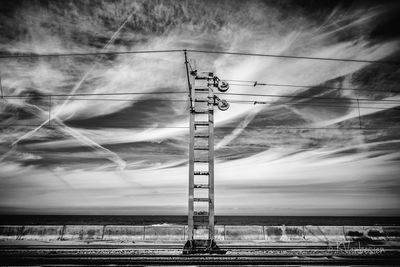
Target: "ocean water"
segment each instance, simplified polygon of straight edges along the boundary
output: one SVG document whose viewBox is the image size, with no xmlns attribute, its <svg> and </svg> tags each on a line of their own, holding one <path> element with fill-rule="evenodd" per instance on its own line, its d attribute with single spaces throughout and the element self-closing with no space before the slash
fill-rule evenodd
<svg viewBox="0 0 400 267">
<path fill-rule="evenodd" d="M 62 224 L 91 225 L 142 225 L 165 224 L 187 224 L 187 216 L 142 215 L 51 215 L 0 215 L 0 225 L 58 225 Z M 336 225 L 363 225 L 367 226 L 378 225 L 387 226 L 400 225 L 400 217 L 354 217 L 332 216 L 216 216 L 215 221 L 217 225 L 291 225 L 317 225 L 321 226 Z"/>
</svg>

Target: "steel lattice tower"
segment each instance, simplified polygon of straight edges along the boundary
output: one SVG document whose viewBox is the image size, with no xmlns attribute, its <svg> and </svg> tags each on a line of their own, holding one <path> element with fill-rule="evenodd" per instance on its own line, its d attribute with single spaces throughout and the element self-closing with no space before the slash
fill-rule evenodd
<svg viewBox="0 0 400 267">
<path fill-rule="evenodd" d="M 215 88 L 221 91 L 226 91 L 229 87 L 227 83 L 220 80 L 210 72 L 202 75 L 197 73 L 197 71 L 192 71 L 189 82 L 190 96 L 190 124 L 189 157 L 189 192 L 188 215 L 188 240 L 184 248 L 184 254 L 191 253 L 225 253 L 219 249 L 215 242 L 214 207 L 214 106 L 218 106 L 219 110 L 224 110 L 228 109 L 229 105 L 226 101 L 218 98 L 214 93 Z M 208 238 L 204 239 L 205 234 Z"/>
</svg>

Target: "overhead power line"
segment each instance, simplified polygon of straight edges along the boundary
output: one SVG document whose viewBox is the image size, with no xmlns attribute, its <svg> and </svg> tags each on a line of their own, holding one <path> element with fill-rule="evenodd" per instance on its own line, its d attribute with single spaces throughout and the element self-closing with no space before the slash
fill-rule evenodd
<svg viewBox="0 0 400 267">
<path fill-rule="evenodd" d="M 337 58 L 323 57 L 300 56 L 291 55 L 275 54 L 250 53 L 246 52 L 241 52 L 221 51 L 199 50 L 188 49 L 187 51 L 190 52 L 198 53 L 221 54 L 229 55 L 244 56 L 267 57 L 279 58 L 298 59 L 312 60 L 333 61 L 351 62 L 364 63 L 368 63 L 389 64 L 393 64 L 397 65 L 400 64 L 400 62 L 394 61 L 376 60 L 354 59 Z"/>
<path fill-rule="evenodd" d="M 357 127 L 295 127 L 259 126 L 236 127 L 234 126 L 219 126 L 221 127 L 216 126 L 216 129 L 246 129 L 269 130 L 327 130 L 350 130 L 365 131 L 388 130 L 400 130 L 400 127 L 367 127 L 363 128 Z M 120 127 L 144 129 L 162 129 L 166 128 L 179 129 L 186 129 L 190 127 L 185 126 L 159 126 L 155 127 L 151 126 L 138 126 L 122 124 L 123 125 L 110 125 L 108 124 L 104 126 L 88 127 L 89 128 L 95 128 Z M 20 127 L 36 127 L 40 124 L 0 124 L 0 127 L 7 127 L 11 126 Z M 45 127 L 54 128 L 55 126 L 50 125 L 46 125 Z"/>
<path fill-rule="evenodd" d="M 93 101 L 101 101 L 120 102 L 125 102 L 144 101 L 162 102 L 166 101 L 167 102 L 189 102 L 189 100 L 181 99 L 141 99 L 122 99 L 104 98 L 71 98 L 71 100 Z M 51 98 L 54 100 L 64 100 L 68 98 L 66 98 Z"/>
<path fill-rule="evenodd" d="M 400 100 L 394 100 L 386 99 L 376 100 L 361 98 L 344 98 L 324 97 L 314 97 L 310 96 L 310 97 L 305 96 L 291 95 L 285 95 L 265 94 L 260 94 L 240 93 L 214 93 L 217 94 L 221 95 L 242 96 L 253 96 L 270 97 L 291 98 L 306 99 L 310 99 L 331 100 L 352 100 L 356 101 L 381 102 L 385 102 L 400 103 Z"/>
<path fill-rule="evenodd" d="M 167 91 L 165 92 L 129 92 L 107 93 L 86 93 L 64 94 L 46 94 L 35 96 L 25 95 L 27 96 L 17 96 L 5 95 L 4 98 L 11 98 L 23 99 L 27 98 L 32 99 L 39 99 L 49 97 L 64 97 L 87 96 L 110 96 L 133 95 L 148 95 L 171 94 L 187 94 L 187 92 L 181 91 Z M 305 96 L 293 95 L 265 94 L 238 93 L 222 93 L 216 92 L 215 94 L 235 96 L 248 96 L 265 97 L 288 98 L 308 99 L 329 100 L 323 103 L 330 103 L 334 100 L 347 100 L 371 102 L 383 102 L 400 103 L 400 100 L 384 99 L 377 100 L 362 98 L 352 98 L 322 97 Z M 252 100 L 253 102 L 259 100 Z"/>
<path fill-rule="evenodd" d="M 321 101 L 310 103 L 298 102 L 292 103 L 294 102 L 280 101 L 281 102 L 273 101 L 266 101 L 262 99 L 250 99 L 243 100 L 224 98 L 231 103 L 242 104 L 250 104 L 254 105 L 267 104 L 285 105 L 292 106 L 318 106 L 330 108 L 346 108 L 344 109 L 353 108 L 365 109 L 382 110 L 386 110 L 389 108 L 378 106 L 388 103 L 389 100 L 382 100 L 358 99 L 350 99 L 357 101 L 357 105 L 350 105 L 342 104 L 339 102 L 334 102 L 334 100 L 344 100 L 340 98 L 331 98 L 309 97 L 300 97 L 307 99 L 317 99 Z M 40 100 L 48 98 L 49 101 L 64 100 L 68 99 L 76 101 L 95 101 L 118 102 L 150 101 L 157 102 L 175 102 L 188 103 L 189 99 L 168 99 L 146 98 L 123 99 L 119 98 L 88 98 L 88 96 L 119 96 L 129 94 L 138 95 L 143 94 L 148 95 L 152 95 L 155 93 L 108 93 L 104 94 L 90 93 L 81 93 L 83 94 L 66 95 L 60 94 L 56 94 L 37 96 L 5 96 L 4 99 L 38 99 Z M 239 94 L 231 93 L 231 95 L 258 96 L 288 97 L 292 96 L 280 95 L 269 95 L 247 94 Z M 359 105 L 362 101 L 367 101 L 371 106 Z M 393 103 L 400 105 L 400 100 L 390 100 Z M 186 92 L 164 92 L 168 94 L 185 93 Z M 229 96 L 229 93 L 225 94 Z M 394 106 L 393 109 L 397 109 Z"/>
<path fill-rule="evenodd" d="M 18 53 L 0 54 L 0 59 L 15 58 L 29 58 L 50 57 L 71 57 L 94 56 L 99 56 L 103 55 L 108 56 L 114 55 L 137 54 L 141 54 L 164 53 L 170 53 L 181 52 L 184 50 L 178 49 L 170 49 L 168 50 L 153 50 L 131 51 L 118 51 L 98 52 L 94 52 L 72 53 L 53 53 L 45 54 L 23 53 Z"/>
<path fill-rule="evenodd" d="M 84 93 L 64 94 L 45 94 L 34 96 L 27 95 L 25 96 L 13 96 L 7 95 L 9 96 L 4 96 L 4 98 L 40 98 L 52 96 L 50 97 L 55 97 L 62 96 L 60 97 L 81 96 L 110 96 L 131 95 L 149 95 L 170 94 L 185 94 L 188 92 L 178 91 L 162 91 L 160 92 L 126 92 L 106 93 Z"/>
<path fill-rule="evenodd" d="M 4 52 L 0 55 L 0 59 L 15 58 L 27 58 L 50 57 L 75 57 L 88 56 L 111 55 L 138 54 L 165 53 L 189 52 L 196 53 L 217 54 L 221 54 L 239 56 L 268 57 L 277 58 L 297 59 L 328 61 L 337 61 L 348 62 L 365 63 L 392 64 L 399 65 L 400 62 L 396 61 L 380 60 L 352 59 L 340 58 L 322 57 L 302 56 L 279 54 L 273 54 L 253 53 L 245 52 L 223 51 L 202 50 L 192 49 L 167 49 L 163 50 L 152 50 L 120 51 L 98 52 L 70 53 L 51 53 L 45 54 L 23 53 L 10 53 Z"/>
<path fill-rule="evenodd" d="M 334 105 L 329 103 L 323 102 L 319 104 L 318 103 L 302 103 L 280 102 L 269 101 L 253 100 L 240 100 L 230 99 L 224 98 L 231 103 L 238 104 L 249 104 L 253 105 L 268 104 L 272 104 L 294 106 L 311 106 L 335 108 L 353 108 L 379 110 L 386 110 L 389 108 L 379 107 L 362 106 L 342 105 Z M 117 102 L 132 102 L 136 101 L 169 102 L 176 102 L 187 103 L 191 100 L 185 99 L 156 99 L 152 98 L 148 99 L 143 98 L 137 99 L 131 99 L 109 98 L 83 98 L 79 97 L 79 98 L 74 97 L 70 100 L 79 101 L 94 101 Z M 62 97 L 52 97 L 50 94 L 49 98 L 53 101 L 58 100 L 65 100 L 68 98 Z M 8 97 L 8 99 L 27 99 L 24 97 Z"/>
<path fill-rule="evenodd" d="M 332 108 L 351 109 L 359 109 L 382 110 L 387 110 L 387 107 L 381 107 L 377 106 L 373 107 L 369 106 L 341 105 L 337 105 L 321 102 L 323 103 L 305 103 L 277 102 L 271 101 L 249 100 L 237 100 L 224 98 L 228 101 L 233 104 L 248 104 L 255 105 L 276 104 L 280 106 L 284 106 L 285 105 L 289 106 L 320 107 Z M 75 98 L 75 97 L 70 100 L 79 101 L 94 101 L 117 102 L 132 102 L 137 101 L 160 102 L 172 102 L 189 103 L 189 100 L 181 99 L 143 99 L 145 98 L 137 99 L 126 99 L 104 98 Z M 49 96 L 53 102 L 56 100 L 65 100 L 68 98 L 53 97 Z M 24 99 L 26 98 L 12 97 L 11 99 Z M 373 104 L 378 106 L 378 103 Z M 397 110 L 399 108 L 392 108 Z"/>
<path fill-rule="evenodd" d="M 134 126 L 128 125 L 124 124 L 126 125 L 108 125 L 104 127 L 120 127 L 133 128 L 148 129 L 167 128 L 187 128 L 189 127 L 181 126 L 183 127 L 177 126 L 159 126 L 155 127 L 151 126 Z M 41 125 L 39 124 L 0 124 L 0 127 L 14 126 L 29 127 L 36 127 Z M 43 127 L 48 127 L 53 128 L 57 126 L 50 125 L 46 125 Z M 101 128 L 101 126 L 97 126 L 95 127 L 86 127 L 89 128 Z"/>
<path fill-rule="evenodd" d="M 276 104 L 282 106 L 282 105 L 293 106 L 315 107 L 337 108 L 348 109 L 362 109 L 381 110 L 388 110 L 388 108 L 378 107 L 361 106 L 357 105 L 335 105 L 323 103 L 298 103 L 282 102 L 276 103 L 278 102 L 267 101 L 245 100 L 236 100 L 224 99 L 231 103 L 238 104 L 248 104 L 255 105 Z M 396 108 L 392 109 L 400 110 L 400 109 Z"/>
<path fill-rule="evenodd" d="M 248 83 L 252 83 L 250 84 L 241 84 L 229 83 L 230 86 L 238 86 L 249 87 L 264 86 L 279 87 L 300 88 L 312 88 L 323 89 L 332 90 L 353 91 L 363 91 L 361 92 L 369 91 L 373 92 L 390 93 L 397 93 L 396 91 L 388 90 L 381 90 L 365 88 L 347 88 L 335 87 L 316 85 L 303 85 L 287 84 L 271 83 L 267 83 L 255 81 L 230 80 L 223 79 L 226 81 L 230 81 Z"/>
</svg>

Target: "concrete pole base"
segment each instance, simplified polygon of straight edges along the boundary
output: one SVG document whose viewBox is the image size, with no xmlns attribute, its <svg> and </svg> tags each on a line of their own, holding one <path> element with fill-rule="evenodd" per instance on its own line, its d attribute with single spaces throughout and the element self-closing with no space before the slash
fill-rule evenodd
<svg viewBox="0 0 400 267">
<path fill-rule="evenodd" d="M 185 244 L 183 249 L 183 253 L 184 255 L 189 254 L 226 254 L 226 251 L 219 248 L 214 240 L 188 240 Z"/>
</svg>

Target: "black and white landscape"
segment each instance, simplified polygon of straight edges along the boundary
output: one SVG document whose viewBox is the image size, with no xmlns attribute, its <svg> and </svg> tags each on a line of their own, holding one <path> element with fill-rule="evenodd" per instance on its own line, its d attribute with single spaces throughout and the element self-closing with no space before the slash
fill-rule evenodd
<svg viewBox="0 0 400 267">
<path fill-rule="evenodd" d="M 222 95 L 230 104 L 229 110 L 215 112 L 215 202 L 217 215 L 295 215 L 399 216 L 400 212 L 400 34 L 399 1 L 104 1 L 14 1 L 0 2 L 0 70 L 2 89 L 0 104 L 0 214 L 124 214 L 185 215 L 187 211 L 189 110 L 183 49 L 205 51 L 199 52 L 189 51 L 188 56 L 193 67 L 202 71 L 210 71 L 230 83 L 230 90 Z M 131 51 L 159 51 L 181 50 L 170 52 L 95 55 L 101 53 Z M 268 55 L 256 56 L 210 53 L 206 51 L 237 52 Z M 76 54 L 59 56 L 53 54 Z"/>
</svg>

